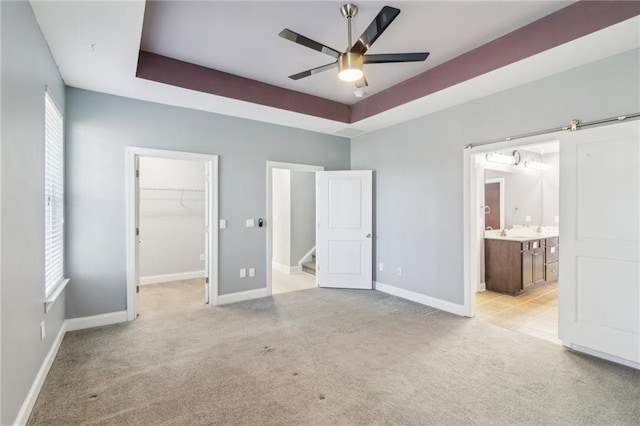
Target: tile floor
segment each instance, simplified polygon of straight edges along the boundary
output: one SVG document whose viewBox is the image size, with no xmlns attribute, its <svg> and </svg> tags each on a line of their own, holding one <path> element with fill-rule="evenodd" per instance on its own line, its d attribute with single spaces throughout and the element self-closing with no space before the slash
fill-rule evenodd
<svg viewBox="0 0 640 426">
<path fill-rule="evenodd" d="M 312 288 L 316 288 L 315 276 L 303 272 L 287 273 L 273 269 L 272 272 L 272 294 L 277 294 L 300 290 Z"/>
<path fill-rule="evenodd" d="M 558 283 L 553 283 L 531 293 L 518 297 L 510 296 L 488 291 L 476 293 L 476 316 L 499 326 L 544 339 L 555 343 L 562 344 L 558 337 Z"/>
</svg>

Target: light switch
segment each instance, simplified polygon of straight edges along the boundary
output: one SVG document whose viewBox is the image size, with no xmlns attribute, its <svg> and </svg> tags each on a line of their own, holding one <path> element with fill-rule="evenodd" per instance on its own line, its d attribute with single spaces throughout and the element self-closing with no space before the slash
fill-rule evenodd
<svg viewBox="0 0 640 426">
<path fill-rule="evenodd" d="M 255 220 L 253 219 L 247 219 L 246 222 L 246 227 L 249 228 L 255 227 Z"/>
<path fill-rule="evenodd" d="M 555 223 L 559 223 L 559 216 L 555 216 L 554 219 Z"/>
<path fill-rule="evenodd" d="M 384 271 L 384 266 L 382 262 L 380 262 L 379 265 L 379 271 Z"/>
<path fill-rule="evenodd" d="M 226 229 L 227 225 L 227 221 L 224 219 L 220 219 L 219 224 L 219 228 L 222 229 Z"/>
<path fill-rule="evenodd" d="M 527 215 L 525 217 L 525 222 L 530 223 L 531 221 L 531 216 Z"/>
<path fill-rule="evenodd" d="M 249 277 L 255 277 L 255 268 L 249 268 Z"/>
<path fill-rule="evenodd" d="M 240 270 L 240 278 L 245 278 L 247 275 L 246 270 L 247 269 L 243 268 L 241 269 Z"/>
</svg>

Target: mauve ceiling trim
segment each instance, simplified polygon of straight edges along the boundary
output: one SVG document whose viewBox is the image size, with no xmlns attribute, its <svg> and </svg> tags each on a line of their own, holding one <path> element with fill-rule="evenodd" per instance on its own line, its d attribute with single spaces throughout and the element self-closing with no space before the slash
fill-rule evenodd
<svg viewBox="0 0 640 426">
<path fill-rule="evenodd" d="M 275 86 L 265 83 L 253 80 L 144 51 L 140 51 L 138 60 L 137 77 L 188 89 L 290 111 L 318 117 L 340 122 L 349 123 L 350 115 L 349 106 L 341 103 Z"/>
<path fill-rule="evenodd" d="M 584 0 L 575 3 L 512 32 L 405 81 L 375 94 L 351 106 L 351 123 L 353 123 L 476 77 L 610 26 L 634 17 L 640 14 L 640 1 L 588 1 Z"/>
<path fill-rule="evenodd" d="M 188 89 L 341 122 L 351 124 L 463 82 L 634 17 L 640 15 L 640 1 L 627 1 L 621 0 L 601 1 L 581 0 L 438 66 L 375 94 L 350 106 L 345 104 L 279 87 L 208 68 L 143 51 L 139 51 L 137 77 Z"/>
</svg>

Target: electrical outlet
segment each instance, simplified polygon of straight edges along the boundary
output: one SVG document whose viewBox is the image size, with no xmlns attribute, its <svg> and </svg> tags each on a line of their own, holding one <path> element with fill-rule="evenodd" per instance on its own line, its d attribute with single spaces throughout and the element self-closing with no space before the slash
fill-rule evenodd
<svg viewBox="0 0 640 426">
<path fill-rule="evenodd" d="M 41 340 L 44 340 L 46 335 L 46 330 L 45 323 L 44 319 L 40 324 L 40 334 Z"/>
<path fill-rule="evenodd" d="M 249 268 L 249 277 L 255 277 L 255 268 Z"/>
<path fill-rule="evenodd" d="M 247 275 L 246 270 L 247 269 L 243 268 L 241 269 L 240 270 L 240 278 L 246 278 Z"/>
<path fill-rule="evenodd" d="M 554 218 L 554 222 L 557 223 L 559 223 L 559 216 L 555 216 Z"/>
<path fill-rule="evenodd" d="M 246 227 L 249 228 L 255 227 L 255 220 L 253 219 L 246 219 Z"/>
<path fill-rule="evenodd" d="M 525 222 L 530 223 L 532 221 L 531 216 L 527 215 L 525 217 Z"/>
<path fill-rule="evenodd" d="M 380 262 L 379 265 L 379 271 L 382 271 L 380 272 L 384 271 L 384 266 L 382 262 Z"/>
<path fill-rule="evenodd" d="M 219 228 L 222 229 L 226 229 L 227 225 L 227 221 L 224 219 L 220 219 L 219 222 Z"/>
<path fill-rule="evenodd" d="M 205 254 L 203 253 L 201 254 L 200 255 L 200 261 L 203 262 L 205 261 Z"/>
<path fill-rule="evenodd" d="M 398 267 L 396 271 L 397 275 L 398 276 L 402 276 L 402 268 L 400 267 Z"/>
</svg>

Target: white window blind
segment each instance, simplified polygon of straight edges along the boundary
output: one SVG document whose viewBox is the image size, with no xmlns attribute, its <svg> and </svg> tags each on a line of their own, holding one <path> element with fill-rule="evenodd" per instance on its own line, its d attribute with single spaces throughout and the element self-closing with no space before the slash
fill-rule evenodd
<svg viewBox="0 0 640 426">
<path fill-rule="evenodd" d="M 45 224 L 45 294 L 47 298 L 63 280 L 64 276 L 64 165 L 63 118 L 61 113 L 47 92 L 45 98 L 45 165 L 44 178 Z"/>
</svg>

